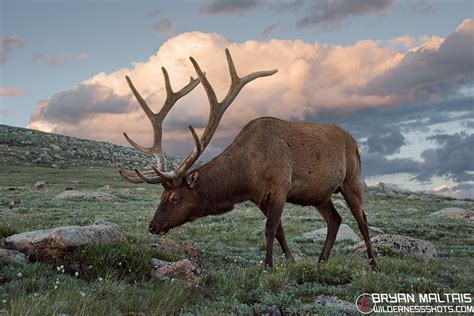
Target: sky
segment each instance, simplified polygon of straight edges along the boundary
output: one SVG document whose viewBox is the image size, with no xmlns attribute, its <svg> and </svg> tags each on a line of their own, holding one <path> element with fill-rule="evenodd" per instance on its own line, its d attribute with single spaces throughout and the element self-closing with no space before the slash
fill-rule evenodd
<svg viewBox="0 0 474 316">
<path fill-rule="evenodd" d="M 166 67 L 175 91 L 184 86 L 195 73 L 188 57 L 193 56 L 205 72 L 220 99 L 225 95 L 230 81 L 223 49 L 230 48 L 239 75 L 244 75 L 253 71 L 278 69 L 278 74 L 259 79 L 246 86 L 225 114 L 220 126 L 202 159 L 207 160 L 220 153 L 246 123 L 259 116 L 272 116 L 287 120 L 337 124 L 353 134 L 361 149 L 364 179 L 369 185 L 382 181 L 398 188 L 431 192 L 458 197 L 474 197 L 474 1 L 329 0 L 311 1 L 250 0 L 152 1 L 0 0 L 0 123 L 89 139 L 100 140 L 127 145 L 122 133 L 126 132 L 140 144 L 151 144 L 152 129 L 129 89 L 124 78 L 127 74 L 154 111 L 158 111 L 166 95 L 160 67 Z M 185 157 L 193 148 L 193 140 L 186 126 L 193 125 L 199 134 L 206 125 L 209 109 L 206 95 L 200 85 L 175 105 L 165 121 L 163 145 L 168 153 Z"/>
</svg>

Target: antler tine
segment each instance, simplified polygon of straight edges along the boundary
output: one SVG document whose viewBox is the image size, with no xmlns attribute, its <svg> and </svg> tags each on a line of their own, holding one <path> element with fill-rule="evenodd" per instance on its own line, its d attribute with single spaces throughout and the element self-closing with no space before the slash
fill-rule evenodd
<svg viewBox="0 0 474 316">
<path fill-rule="evenodd" d="M 252 73 L 244 77 L 240 78 L 237 73 L 229 49 L 225 49 L 231 80 L 231 84 L 228 92 L 224 99 L 220 102 L 218 102 L 216 94 L 210 83 L 194 58 L 190 56 L 190 60 L 194 67 L 198 77 L 203 86 L 208 98 L 210 106 L 210 112 L 207 126 L 198 143 L 194 129 L 190 128 L 194 138 L 195 138 L 196 147 L 178 167 L 176 171 L 172 171 L 168 173 L 159 173 L 160 177 L 176 178 L 183 175 L 189 170 L 207 146 L 215 132 L 224 113 L 237 96 L 238 94 L 246 84 L 258 78 L 272 75 L 276 73 L 276 69 L 268 71 L 261 71 Z"/>
<path fill-rule="evenodd" d="M 127 141 L 137 150 L 147 154 L 154 155 L 157 161 L 157 168 L 152 168 L 166 173 L 166 159 L 161 146 L 162 136 L 162 123 L 168 113 L 176 102 L 182 97 L 189 93 L 198 85 L 200 81 L 191 77 L 189 83 L 177 92 L 173 92 L 167 71 L 163 66 L 162 68 L 166 92 L 166 100 L 158 113 L 153 113 L 146 102 L 137 90 L 128 76 L 126 76 L 127 83 L 138 102 L 152 124 L 153 130 L 153 145 L 150 147 L 145 147 L 138 144 L 134 141 L 125 133 L 123 133 Z M 134 183 L 140 183 L 144 182 L 156 184 L 155 183 L 163 183 L 167 178 L 162 179 L 155 177 L 149 177 L 149 176 L 158 174 L 152 170 L 152 174 L 149 172 L 142 173 L 135 169 L 135 174 L 126 172 L 121 166 L 119 169 L 120 174 L 128 181 Z M 193 128 L 191 131 L 195 140 L 199 140 Z"/>
</svg>

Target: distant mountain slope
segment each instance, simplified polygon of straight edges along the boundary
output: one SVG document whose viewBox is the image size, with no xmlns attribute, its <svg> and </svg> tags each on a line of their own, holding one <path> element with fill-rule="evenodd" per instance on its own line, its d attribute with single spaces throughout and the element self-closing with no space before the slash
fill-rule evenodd
<svg viewBox="0 0 474 316">
<path fill-rule="evenodd" d="M 154 157 L 148 156 L 140 153 L 132 148 L 112 144 L 108 142 L 104 142 L 85 140 L 75 138 L 56 134 L 48 133 L 22 128 L 9 126 L 0 124 L 0 163 L 8 165 L 47 166 L 55 168 L 64 168 L 72 166 L 94 165 L 113 166 L 120 164 L 126 167 L 138 167 L 142 168 L 151 166 L 156 161 Z M 168 168 L 180 162 L 180 157 L 171 157 L 167 156 Z"/>
</svg>

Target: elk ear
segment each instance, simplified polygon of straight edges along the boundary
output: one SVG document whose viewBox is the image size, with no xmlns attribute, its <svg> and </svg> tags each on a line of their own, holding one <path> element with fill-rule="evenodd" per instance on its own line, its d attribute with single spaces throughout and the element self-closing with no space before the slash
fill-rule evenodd
<svg viewBox="0 0 474 316">
<path fill-rule="evenodd" d="M 199 175 L 198 171 L 194 171 L 187 175 L 186 180 L 187 183 L 189 187 L 193 189 L 196 185 L 198 181 L 199 177 Z"/>
</svg>

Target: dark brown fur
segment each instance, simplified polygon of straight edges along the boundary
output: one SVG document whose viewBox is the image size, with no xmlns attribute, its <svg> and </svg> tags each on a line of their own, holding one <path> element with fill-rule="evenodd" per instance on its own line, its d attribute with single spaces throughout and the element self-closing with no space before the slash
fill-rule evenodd
<svg viewBox="0 0 474 316">
<path fill-rule="evenodd" d="M 370 264 L 374 270 L 378 270 L 372 251 L 366 218 L 362 208 L 362 196 L 360 183 L 360 158 L 356 142 L 350 134 L 336 126 L 305 123 L 294 123 L 268 117 L 264 117 L 249 122 L 230 145 L 218 156 L 198 169 L 187 174 L 182 180 L 164 184 L 165 190 L 162 195 L 160 204 L 150 225 L 150 231 L 157 234 L 164 234 L 170 229 L 203 216 L 221 214 L 232 210 L 235 204 L 249 200 L 255 203 L 267 218 L 265 232 L 267 243 L 265 264 L 272 267 L 273 243 L 275 236 L 288 259 L 293 259 L 287 244 L 282 224 L 280 219 L 286 202 L 302 205 L 314 205 L 328 224 L 328 234 L 319 260 L 323 261 L 328 259 L 342 219 L 330 200 L 333 193 L 341 192 L 356 220 L 365 241 Z"/>
</svg>

